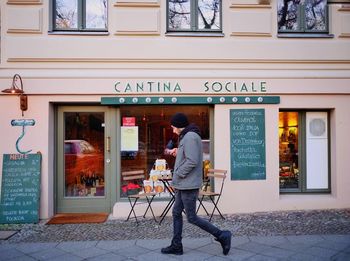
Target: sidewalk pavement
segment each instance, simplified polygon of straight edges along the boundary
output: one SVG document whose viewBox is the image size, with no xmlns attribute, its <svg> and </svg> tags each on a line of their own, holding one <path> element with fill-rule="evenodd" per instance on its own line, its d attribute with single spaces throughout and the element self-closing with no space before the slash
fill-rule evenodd
<svg viewBox="0 0 350 261">
<path fill-rule="evenodd" d="M 164 255 L 160 253 L 160 249 L 168 245 L 171 239 L 156 239 L 101 241 L 78 241 L 35 243 L 10 243 L 4 242 L 0 243 L 0 260 L 10 261 L 51 260 L 69 261 L 82 260 L 96 260 L 100 261 L 109 260 L 117 261 L 122 260 L 140 260 L 144 261 L 171 260 L 191 260 L 195 261 L 204 260 L 212 261 L 227 260 L 297 260 L 307 261 L 312 260 L 318 261 L 327 260 L 350 260 L 350 235 L 311 235 L 289 236 L 249 236 L 232 237 L 232 247 L 230 252 L 226 257 L 222 253 L 222 249 L 219 243 L 208 237 L 202 238 L 183 238 L 184 253 L 182 256 L 168 255 Z"/>
</svg>

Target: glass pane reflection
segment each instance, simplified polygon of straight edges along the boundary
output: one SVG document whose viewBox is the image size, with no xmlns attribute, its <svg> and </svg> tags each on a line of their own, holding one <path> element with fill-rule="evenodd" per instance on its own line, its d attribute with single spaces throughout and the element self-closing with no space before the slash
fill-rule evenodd
<svg viewBox="0 0 350 261">
<path fill-rule="evenodd" d="M 86 0 L 86 28 L 89 29 L 103 29 L 107 28 L 107 0 Z"/>
<path fill-rule="evenodd" d="M 306 30 L 317 31 L 324 31 L 328 28 L 326 26 L 327 8 L 326 10 L 327 5 L 327 1 L 325 0 L 314 2 L 316 1 L 306 0 L 305 7 L 305 8 Z"/>
<path fill-rule="evenodd" d="M 103 126 L 104 120 L 104 113 L 94 112 L 64 112 L 65 132 L 64 150 L 65 158 L 65 197 L 86 197 L 105 196 L 104 185 L 104 130 Z"/>
<path fill-rule="evenodd" d="M 191 29 L 191 22 L 190 5 L 190 1 L 188 0 L 175 0 L 173 1 L 169 1 L 169 22 L 169 29 L 178 29 L 176 30 L 182 29 L 186 30 Z"/>
<path fill-rule="evenodd" d="M 198 12 L 199 10 L 198 21 L 199 29 L 220 29 L 220 7 L 220 0 L 199 0 L 198 3 Z"/>
<path fill-rule="evenodd" d="M 55 22 L 56 20 L 56 25 L 55 25 L 57 29 L 77 29 L 78 23 L 77 24 L 78 11 L 78 7 L 77 0 L 74 1 L 70 0 L 57 0 L 56 3 L 56 17 Z"/>
</svg>

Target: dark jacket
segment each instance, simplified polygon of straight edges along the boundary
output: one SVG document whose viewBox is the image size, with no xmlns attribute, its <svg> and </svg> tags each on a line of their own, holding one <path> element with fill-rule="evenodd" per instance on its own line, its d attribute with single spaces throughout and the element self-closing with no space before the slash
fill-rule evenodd
<svg viewBox="0 0 350 261">
<path fill-rule="evenodd" d="M 179 144 L 175 164 L 173 176 L 172 185 L 177 189 L 181 190 L 196 189 L 200 188 L 202 184 L 203 166 L 203 162 L 202 141 L 200 136 L 200 132 L 197 126 L 193 124 L 189 124 L 180 134 L 179 139 Z"/>
</svg>

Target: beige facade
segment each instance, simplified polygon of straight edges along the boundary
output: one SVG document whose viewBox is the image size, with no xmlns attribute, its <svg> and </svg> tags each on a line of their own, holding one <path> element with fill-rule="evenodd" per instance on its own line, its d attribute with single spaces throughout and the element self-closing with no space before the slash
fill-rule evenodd
<svg viewBox="0 0 350 261">
<path fill-rule="evenodd" d="M 234 213 L 283 210 L 341 208 L 350 207 L 350 178 L 348 171 L 350 119 L 350 4 L 329 4 L 329 32 L 334 36 L 329 38 L 280 38 L 277 32 L 277 0 L 272 0 L 266 4 L 261 4 L 257 1 L 229 0 L 222 1 L 222 34 L 212 35 L 187 35 L 183 36 L 167 34 L 166 21 L 166 0 L 108 0 L 108 33 L 66 33 L 50 31 L 50 0 L 9 0 L 1 2 L 1 46 L 0 85 L 2 89 L 9 88 L 14 73 L 21 75 L 25 92 L 28 96 L 28 110 L 24 112 L 24 118 L 35 119 L 37 125 L 31 126 L 21 144 L 22 147 L 41 152 L 43 156 L 41 181 L 40 218 L 50 218 L 56 211 L 57 139 L 57 110 L 59 106 L 101 106 L 101 97 L 114 97 L 133 96 L 138 97 L 207 96 L 280 96 L 280 104 L 216 104 L 212 106 L 213 166 L 231 171 L 229 114 L 231 109 L 248 109 L 261 108 L 265 110 L 266 156 L 266 180 L 227 180 L 220 206 L 224 213 Z M 280 193 L 279 182 L 279 110 L 324 110 L 329 112 L 329 161 L 330 193 Z M 11 120 L 21 118 L 18 97 L 0 93 L 1 121 L 0 153 L 16 153 L 15 144 L 21 130 L 10 125 Z M 111 200 L 111 212 L 114 217 L 124 217 L 129 209 L 128 203 L 117 198 Z M 109 156 L 116 170 L 115 179 L 121 174 L 118 159 Z M 166 202 L 155 202 L 155 210 L 157 214 Z M 170 89 L 163 89 L 163 83 L 170 84 Z M 145 88 L 136 88 L 143 83 Z M 106 172 L 111 167 L 107 163 Z"/>
</svg>

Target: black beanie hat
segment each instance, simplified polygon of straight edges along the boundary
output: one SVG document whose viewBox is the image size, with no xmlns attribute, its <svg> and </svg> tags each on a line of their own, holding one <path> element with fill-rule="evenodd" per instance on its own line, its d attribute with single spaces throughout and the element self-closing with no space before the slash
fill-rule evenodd
<svg viewBox="0 0 350 261">
<path fill-rule="evenodd" d="M 172 126 L 179 128 L 183 128 L 189 125 L 188 119 L 187 118 L 185 114 L 181 113 L 176 113 L 176 114 L 172 116 L 171 121 L 170 121 Z"/>
</svg>

